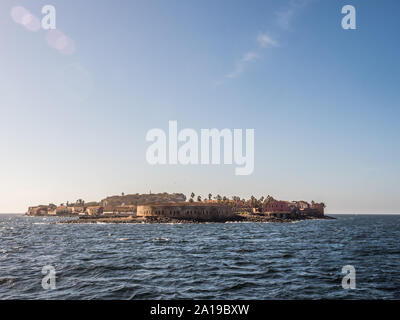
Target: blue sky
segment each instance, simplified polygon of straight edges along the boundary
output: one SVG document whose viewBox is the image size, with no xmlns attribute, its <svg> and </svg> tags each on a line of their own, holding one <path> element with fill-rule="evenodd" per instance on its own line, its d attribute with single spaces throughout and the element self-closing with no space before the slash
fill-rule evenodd
<svg viewBox="0 0 400 320">
<path fill-rule="evenodd" d="M 324 201 L 330 213 L 398 213 L 400 169 L 399 125 L 400 46 L 398 40 L 400 2 L 392 0 L 304 1 L 73 1 L 5 1 L 0 2 L 0 151 L 0 213 L 23 212 L 28 205 L 53 202 L 58 203 L 79 199 L 97 200 L 111 194 L 145 192 L 194 192 L 203 196 L 209 193 L 243 197 L 272 195 L 279 199 Z M 177 120 L 179 128 L 255 128 L 255 172 L 249 176 L 235 176 L 233 166 L 151 166 L 146 162 L 145 153 L 149 143 L 145 141 L 146 132 L 153 128 L 168 129 L 168 120 Z M 74 48 L 68 55 L 48 45 L 46 30 L 31 31 L 12 20 L 12 7 L 22 6 L 41 19 L 41 7 L 47 4 L 53 4 L 57 11 L 57 30 L 68 37 Z M 355 6 L 357 14 L 357 30 L 341 29 L 341 7 L 347 4 Z"/>
</svg>

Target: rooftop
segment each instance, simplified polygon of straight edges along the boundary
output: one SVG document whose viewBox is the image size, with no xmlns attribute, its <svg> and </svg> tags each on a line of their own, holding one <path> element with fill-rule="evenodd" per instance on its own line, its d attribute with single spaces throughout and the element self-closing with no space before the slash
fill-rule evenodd
<svg viewBox="0 0 400 320">
<path fill-rule="evenodd" d="M 170 202 L 172 203 L 147 203 L 149 204 L 138 205 L 138 207 L 141 206 L 183 206 L 208 206 L 206 207 L 215 206 L 226 206 L 225 204 L 221 203 L 212 203 L 194 202 L 178 202 L 174 203 Z"/>
</svg>

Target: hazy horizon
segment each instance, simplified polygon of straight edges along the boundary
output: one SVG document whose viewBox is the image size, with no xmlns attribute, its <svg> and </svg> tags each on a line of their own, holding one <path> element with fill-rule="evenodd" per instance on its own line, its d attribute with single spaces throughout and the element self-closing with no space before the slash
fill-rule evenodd
<svg viewBox="0 0 400 320">
<path fill-rule="evenodd" d="M 119 1 L 50 1 L 57 11 L 57 32 L 19 23 L 13 8 L 22 6 L 40 21 L 42 8 L 49 1 L 5 0 L 0 2 L 0 37 L 2 44 L 0 55 L 0 151 L 0 212 L 23 213 L 30 206 L 52 203 L 58 204 L 81 199 L 97 201 L 113 194 L 173 192 L 195 193 L 205 196 L 209 193 L 246 198 L 270 195 L 278 199 L 324 202 L 327 206 L 326 213 L 399 213 L 400 149 L 399 115 L 400 47 L 398 40 L 400 2 L 394 0 L 380 1 L 320 1 L 316 0 L 254 1 Z M 151 128 L 167 130 L 169 120 L 177 120 L 179 128 L 255 129 L 254 173 L 247 176 L 236 176 L 232 165 L 149 165 L 145 156 L 149 143 L 144 139 Z M 341 7 L 353 4 L 357 11 L 357 30 L 343 30 Z"/>
</svg>

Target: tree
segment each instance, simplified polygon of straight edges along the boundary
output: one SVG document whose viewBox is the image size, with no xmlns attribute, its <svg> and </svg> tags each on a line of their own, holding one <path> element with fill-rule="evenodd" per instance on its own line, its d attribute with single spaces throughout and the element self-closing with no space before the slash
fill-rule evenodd
<svg viewBox="0 0 400 320">
<path fill-rule="evenodd" d="M 212 198 L 212 194 L 210 192 L 208 195 L 208 199 L 211 200 Z"/>
<path fill-rule="evenodd" d="M 200 194 L 197 198 L 197 201 L 200 202 L 202 201 L 201 198 Z"/>
<path fill-rule="evenodd" d="M 121 196 L 124 196 L 125 195 L 123 191 L 121 194 Z"/>
<path fill-rule="evenodd" d="M 266 206 L 273 200 L 275 200 L 272 196 L 268 195 L 264 201 L 264 205 L 266 205 Z"/>
<path fill-rule="evenodd" d="M 190 197 L 193 199 L 195 196 L 196 195 L 192 192 Z"/>
<path fill-rule="evenodd" d="M 250 199 L 250 201 L 251 207 L 255 207 L 256 203 L 256 198 L 252 195 Z"/>
</svg>

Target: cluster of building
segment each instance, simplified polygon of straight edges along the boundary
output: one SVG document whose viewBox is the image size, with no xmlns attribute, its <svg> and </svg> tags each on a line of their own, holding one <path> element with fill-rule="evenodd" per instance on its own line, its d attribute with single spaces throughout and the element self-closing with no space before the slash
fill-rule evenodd
<svg viewBox="0 0 400 320">
<path fill-rule="evenodd" d="M 65 216 L 86 215 L 90 216 L 101 215 L 135 215 L 137 210 L 137 206 L 149 203 L 169 203 L 186 202 L 186 196 L 181 193 L 150 193 L 146 194 L 124 194 L 108 197 L 98 202 L 86 202 L 80 199 L 73 203 L 66 202 L 68 203 L 57 206 L 53 204 L 36 206 L 28 208 L 27 215 L 38 216 L 43 216 L 47 215 L 54 216 Z"/>
<path fill-rule="evenodd" d="M 47 215 L 52 216 L 72 216 L 76 215 L 80 216 L 85 215 L 91 216 L 102 215 L 136 215 L 137 206 L 133 205 L 107 206 L 105 207 L 101 205 L 89 206 L 68 205 L 64 205 L 56 206 L 51 204 L 49 205 L 41 205 L 29 208 L 26 214 L 34 216 L 43 216 Z"/>
<path fill-rule="evenodd" d="M 225 197 L 219 197 L 215 200 L 207 199 L 194 202 L 192 198 L 188 203 L 184 194 L 151 194 L 137 195 L 126 195 L 109 197 L 99 202 L 86 203 L 80 199 L 76 203 L 57 206 L 53 204 L 30 207 L 26 214 L 33 216 L 126 216 L 143 217 L 160 216 L 168 218 L 173 218 L 215 220 L 228 218 L 238 213 L 243 213 L 258 214 L 272 218 L 298 218 L 310 216 L 315 217 L 324 217 L 324 212 L 325 204 L 321 203 L 301 201 L 287 201 L 277 200 L 269 196 L 265 200 L 263 197 L 258 200 L 253 197 L 249 200 L 239 199 L 237 196 L 230 200 Z M 127 205 L 125 201 L 129 202 Z"/>
<path fill-rule="evenodd" d="M 285 218 L 293 217 L 310 216 L 320 217 L 324 216 L 325 203 L 317 203 L 313 201 L 309 203 L 305 201 L 285 201 L 272 199 L 258 208 L 253 208 L 253 213 L 263 213 L 269 215 L 270 217 Z"/>
</svg>

